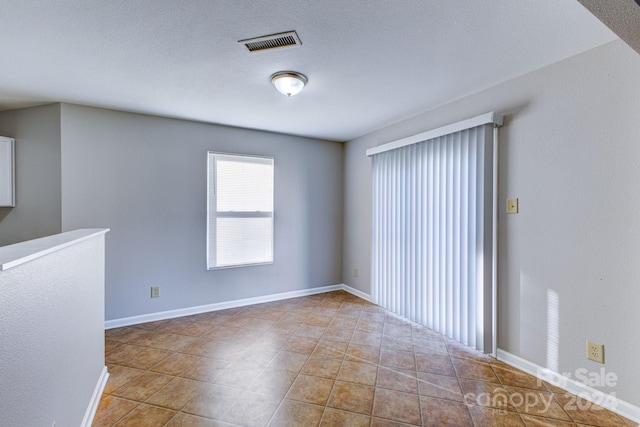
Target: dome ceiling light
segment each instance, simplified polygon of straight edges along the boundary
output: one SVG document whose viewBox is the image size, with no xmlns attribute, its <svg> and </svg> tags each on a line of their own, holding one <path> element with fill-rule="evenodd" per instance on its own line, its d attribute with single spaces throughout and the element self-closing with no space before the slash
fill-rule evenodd
<svg viewBox="0 0 640 427">
<path fill-rule="evenodd" d="M 290 97 L 297 94 L 304 88 L 308 81 L 307 77 L 300 73 L 292 71 L 283 71 L 272 74 L 271 81 L 277 90 L 285 96 Z"/>
</svg>

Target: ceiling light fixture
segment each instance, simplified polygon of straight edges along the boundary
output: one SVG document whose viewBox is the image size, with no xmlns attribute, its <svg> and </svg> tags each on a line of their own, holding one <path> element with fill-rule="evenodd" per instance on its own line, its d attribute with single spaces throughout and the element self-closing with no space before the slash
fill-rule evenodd
<svg viewBox="0 0 640 427">
<path fill-rule="evenodd" d="M 295 95 L 301 91 L 304 88 L 308 81 L 307 77 L 300 73 L 292 71 L 283 71 L 272 74 L 271 81 L 277 90 L 288 97 Z"/>
</svg>

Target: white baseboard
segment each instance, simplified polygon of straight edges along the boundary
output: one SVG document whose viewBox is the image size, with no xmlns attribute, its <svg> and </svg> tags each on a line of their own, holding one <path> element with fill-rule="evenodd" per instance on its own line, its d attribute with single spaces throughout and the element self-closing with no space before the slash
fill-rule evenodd
<svg viewBox="0 0 640 427">
<path fill-rule="evenodd" d="M 342 284 L 332 285 L 282 293 L 211 304 L 166 311 L 105 321 L 105 329 L 109 329 L 156 321 L 221 310 L 287 299 L 329 292 L 339 290 L 344 290 L 365 300 L 370 301 L 370 295 L 349 286 Z"/>
<path fill-rule="evenodd" d="M 88 406 L 86 411 L 82 422 L 81 427 L 89 427 L 91 426 L 97 410 L 98 406 L 109 376 L 109 374 L 106 366 L 104 366 L 95 388 Z"/>
<path fill-rule="evenodd" d="M 341 289 L 369 302 L 371 302 L 371 298 L 370 294 L 364 293 L 364 292 L 349 286 L 345 284 L 341 284 Z"/>
<path fill-rule="evenodd" d="M 586 385 L 580 382 L 562 375 L 561 374 L 542 367 L 503 350 L 497 349 L 497 359 L 562 389 L 608 409 L 635 422 L 640 422 L 640 408 L 627 402 Z"/>
</svg>

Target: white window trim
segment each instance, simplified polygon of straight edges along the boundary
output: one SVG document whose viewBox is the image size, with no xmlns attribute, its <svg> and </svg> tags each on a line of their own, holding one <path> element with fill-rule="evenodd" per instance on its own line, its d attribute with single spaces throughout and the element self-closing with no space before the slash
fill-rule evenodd
<svg viewBox="0 0 640 427">
<path fill-rule="evenodd" d="M 247 267 L 273 264 L 275 257 L 274 243 L 275 231 L 275 184 L 273 191 L 274 206 L 271 212 L 262 211 L 248 212 L 217 212 L 216 186 L 215 180 L 216 174 L 216 167 L 215 162 L 216 158 L 225 158 L 234 159 L 241 158 L 245 161 L 255 160 L 256 163 L 271 163 L 273 167 L 274 179 L 275 181 L 275 160 L 273 157 L 232 153 L 224 153 L 212 151 L 207 151 L 207 207 L 206 230 L 206 256 L 207 270 L 216 270 Z M 272 218 L 272 224 L 271 253 L 272 254 L 271 261 L 221 266 L 216 266 L 216 236 L 215 221 L 211 219 L 212 215 L 217 218 Z"/>
</svg>

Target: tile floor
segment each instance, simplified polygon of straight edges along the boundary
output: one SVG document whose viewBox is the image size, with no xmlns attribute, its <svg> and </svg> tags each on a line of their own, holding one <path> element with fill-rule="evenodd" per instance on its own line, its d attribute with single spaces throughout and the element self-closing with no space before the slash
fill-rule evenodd
<svg viewBox="0 0 640 427">
<path fill-rule="evenodd" d="M 106 331 L 106 360 L 110 376 L 92 426 L 165 426 L 169 427 L 188 426 L 409 426 L 585 426 L 628 427 L 637 425 L 597 406 L 577 400 L 563 391 L 487 356 L 477 353 L 426 328 L 400 319 L 381 308 L 345 292 L 329 293 L 125 327 Z"/>
</svg>

